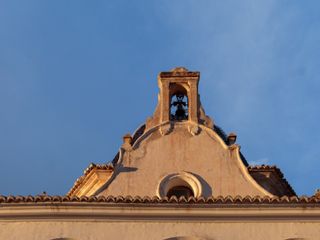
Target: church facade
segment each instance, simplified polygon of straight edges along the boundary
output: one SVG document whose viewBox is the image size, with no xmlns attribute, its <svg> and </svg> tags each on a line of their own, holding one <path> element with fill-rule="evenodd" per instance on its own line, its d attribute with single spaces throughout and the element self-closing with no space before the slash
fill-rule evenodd
<svg viewBox="0 0 320 240">
<path fill-rule="evenodd" d="M 201 104 L 198 88 L 200 72 L 193 72 L 181 67 L 168 72 L 161 72 L 158 77 L 159 92 L 157 105 L 153 115 L 146 120 L 132 135 L 128 134 L 123 137 L 123 143 L 113 160 L 106 164 L 91 164 L 77 180 L 66 196 L 49 196 L 45 194 L 36 196 L 0 196 L 0 239 L 61 239 L 87 240 L 100 239 L 126 239 L 189 240 L 193 239 L 222 240 L 241 239 L 272 240 L 320 240 L 320 193 L 316 192 L 313 196 L 298 197 L 279 169 L 274 166 L 250 166 L 241 152 L 235 133 L 225 134 L 205 112 Z"/>
</svg>

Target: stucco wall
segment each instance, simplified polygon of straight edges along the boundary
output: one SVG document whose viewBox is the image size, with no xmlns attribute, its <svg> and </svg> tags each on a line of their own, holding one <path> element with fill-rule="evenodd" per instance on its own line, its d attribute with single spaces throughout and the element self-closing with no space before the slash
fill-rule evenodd
<svg viewBox="0 0 320 240">
<path fill-rule="evenodd" d="M 150 222 L 146 221 L 138 222 L 85 222 L 63 221 L 64 222 L 54 221 L 49 222 L 41 221 L 35 222 L 0 222 L 0 240 L 49 240 L 59 238 L 70 238 L 76 240 L 121 239 L 139 240 L 143 239 L 154 240 L 160 240 L 180 236 L 184 236 L 197 237 L 201 239 L 220 240 L 253 239 L 258 240 L 280 240 L 300 238 L 314 240 L 318 240 L 320 235 L 320 224 L 315 222 L 301 222 L 297 223 L 291 222 L 269 222 L 261 223 L 249 222 L 245 223 L 193 222 Z"/>
<path fill-rule="evenodd" d="M 229 195 L 234 196 L 239 195 L 244 196 L 249 195 L 253 196 L 258 195 L 262 196 L 269 194 L 257 184 L 247 171 L 238 155 L 238 149 L 226 146 L 213 130 L 203 127 L 198 135 L 192 135 L 188 129 L 189 122 L 174 124 L 172 131 L 168 134 L 163 136 L 157 128 L 155 130 L 142 136 L 142 140 L 135 143 L 132 150 L 124 152 L 121 164 L 115 171 L 114 179 L 100 195 L 108 196 L 109 195 L 153 196 L 157 195 L 157 190 L 161 179 L 170 174 L 182 172 L 189 172 L 195 175 L 202 184 L 204 197 L 221 195 L 225 196 Z"/>
</svg>

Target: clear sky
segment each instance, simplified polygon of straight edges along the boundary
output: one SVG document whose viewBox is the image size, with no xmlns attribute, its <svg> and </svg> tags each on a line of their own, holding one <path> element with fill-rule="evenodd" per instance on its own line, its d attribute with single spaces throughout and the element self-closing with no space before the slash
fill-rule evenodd
<svg viewBox="0 0 320 240">
<path fill-rule="evenodd" d="M 250 163 L 277 165 L 299 195 L 305 194 L 310 195 L 320 186 L 320 131 L 319 127 L 320 117 L 319 99 L 320 81 L 320 2 L 316 0 L 300 1 L 271 0 L 215 1 L 188 0 L 140 1 L 80 1 L 64 0 L 32 1 L 0 0 L 0 194 L 29 195 L 45 191 L 49 194 L 65 194 L 90 163 L 102 163 L 112 160 L 122 142 L 122 136 L 128 132 L 132 132 L 152 114 L 156 105 L 158 91 L 156 78 L 158 73 L 180 66 L 201 72 L 200 89 L 202 103 L 206 111 L 225 132 L 236 131 L 242 152 Z"/>
</svg>

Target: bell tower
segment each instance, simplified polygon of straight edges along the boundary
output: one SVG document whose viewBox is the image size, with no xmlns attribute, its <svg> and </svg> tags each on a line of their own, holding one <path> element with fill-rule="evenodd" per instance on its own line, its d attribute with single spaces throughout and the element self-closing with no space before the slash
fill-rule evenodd
<svg viewBox="0 0 320 240">
<path fill-rule="evenodd" d="M 188 120 L 194 122 L 198 122 L 198 85 L 200 74 L 199 72 L 190 72 L 184 68 L 180 67 L 174 69 L 170 72 L 161 72 L 158 77 L 158 85 L 160 89 L 161 120 L 161 122 L 165 122 L 170 120 L 175 121 Z"/>
<path fill-rule="evenodd" d="M 158 97 L 158 105 L 153 116 L 147 120 L 146 128 L 150 128 L 157 125 L 163 125 L 167 123 L 174 124 L 177 122 L 187 122 L 194 126 L 202 124 L 212 128 L 213 124 L 212 120 L 207 116 L 205 114 L 200 102 L 200 97 L 198 93 L 198 87 L 200 76 L 200 72 L 192 72 L 183 67 L 178 67 L 168 72 L 161 72 L 158 76 L 158 84 L 160 91 Z"/>
</svg>

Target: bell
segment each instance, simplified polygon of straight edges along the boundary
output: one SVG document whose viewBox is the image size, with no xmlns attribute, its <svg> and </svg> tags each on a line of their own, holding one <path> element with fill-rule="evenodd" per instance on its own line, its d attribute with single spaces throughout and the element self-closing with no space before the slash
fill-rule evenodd
<svg viewBox="0 0 320 240">
<path fill-rule="evenodd" d="M 176 100 L 170 105 L 176 107 L 176 109 L 174 113 L 174 115 L 172 115 L 173 120 L 184 120 L 188 119 L 187 114 L 186 108 L 187 104 L 184 100 L 185 95 L 180 93 L 176 93 L 178 94 L 175 94 Z"/>
<path fill-rule="evenodd" d="M 186 119 L 186 113 L 184 108 L 180 105 L 179 104 L 175 113 L 175 117 L 177 120 L 181 120 Z"/>
</svg>

